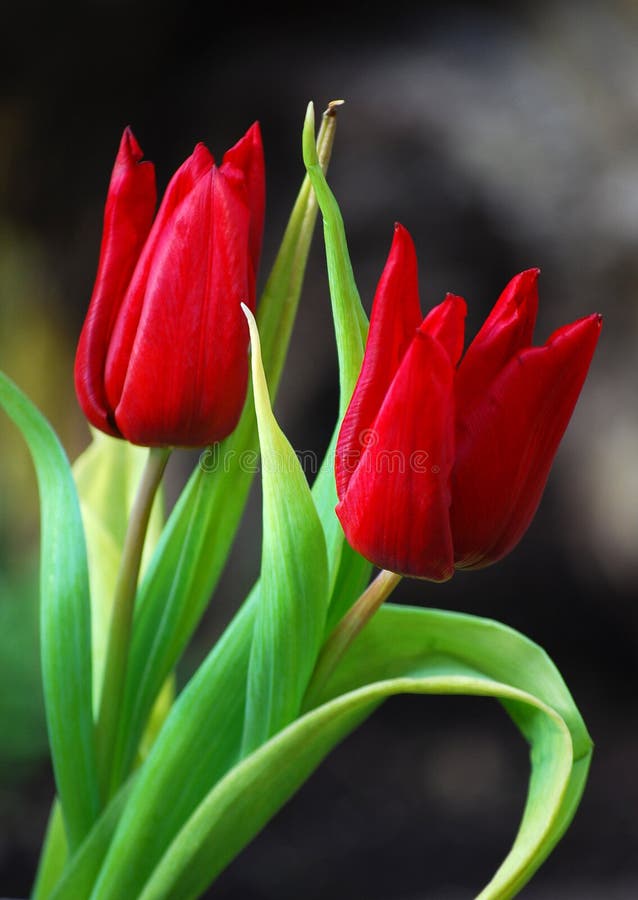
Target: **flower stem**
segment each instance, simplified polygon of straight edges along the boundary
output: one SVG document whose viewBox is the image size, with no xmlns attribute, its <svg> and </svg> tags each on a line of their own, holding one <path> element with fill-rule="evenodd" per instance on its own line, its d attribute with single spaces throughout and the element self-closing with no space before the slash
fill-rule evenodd
<svg viewBox="0 0 638 900">
<path fill-rule="evenodd" d="M 151 448 L 142 476 L 129 521 L 113 600 L 103 681 L 96 730 L 96 746 L 98 770 L 102 800 L 106 804 L 117 786 L 111 783 L 111 773 L 119 713 L 122 706 L 136 593 L 142 554 L 152 505 L 170 455 L 170 448 Z"/>
<path fill-rule="evenodd" d="M 382 570 L 355 602 L 329 636 L 320 653 L 304 699 L 303 710 L 306 711 L 314 706 L 325 684 L 350 645 L 365 625 L 373 616 L 399 583 L 402 576 L 386 570 Z"/>
</svg>

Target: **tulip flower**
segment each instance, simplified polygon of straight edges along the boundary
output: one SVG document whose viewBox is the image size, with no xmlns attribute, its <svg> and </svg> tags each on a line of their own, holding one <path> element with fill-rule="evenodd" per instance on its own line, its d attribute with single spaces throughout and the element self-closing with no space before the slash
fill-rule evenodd
<svg viewBox="0 0 638 900">
<path fill-rule="evenodd" d="M 419 303 L 416 256 L 410 235 L 397 224 L 391 250 L 374 298 L 367 346 L 359 379 L 341 428 L 336 452 L 337 513 L 350 545 L 375 564 L 396 573 L 439 581 L 450 579 L 456 569 L 477 569 L 498 561 L 513 549 L 528 527 L 539 504 L 553 460 L 585 380 L 601 328 L 601 317 L 594 314 L 558 329 L 541 348 L 530 346 L 537 310 L 537 270 L 523 271 L 508 284 L 479 332 L 463 356 L 465 301 L 451 294 L 422 321 Z"/>
<path fill-rule="evenodd" d="M 143 153 L 129 128 L 125 129 L 113 170 L 106 203 L 101 250 L 96 282 L 76 354 L 75 381 L 79 402 L 89 421 L 103 432 L 145 446 L 200 446 L 220 440 L 234 429 L 244 404 L 248 375 L 248 332 L 241 301 L 254 310 L 257 272 L 262 237 L 265 197 L 263 148 L 257 122 L 225 155 L 219 168 L 204 145 L 200 143 L 171 179 L 155 217 L 156 194 L 154 166 L 142 159 Z"/>
</svg>

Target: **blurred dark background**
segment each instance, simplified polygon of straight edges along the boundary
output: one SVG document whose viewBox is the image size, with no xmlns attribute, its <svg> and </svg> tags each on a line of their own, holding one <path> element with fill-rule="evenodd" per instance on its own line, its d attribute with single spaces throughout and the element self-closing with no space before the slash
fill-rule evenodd
<svg viewBox="0 0 638 900">
<path fill-rule="evenodd" d="M 93 0 L 83 3 L 4 5 L 0 118 L 0 365 L 47 413 L 72 460 L 85 448 L 89 436 L 72 391 L 73 354 L 95 275 L 105 193 L 121 130 L 129 123 L 157 170 L 160 189 L 199 139 L 219 158 L 256 118 L 261 121 L 267 158 L 268 202 L 261 282 L 269 269 L 301 177 L 300 131 L 306 104 L 344 97 L 330 177 L 344 214 L 355 273 L 368 311 L 397 219 L 410 229 L 419 253 L 424 310 L 452 291 L 468 299 L 470 337 L 509 279 L 524 267 L 541 267 L 538 343 L 559 325 L 595 310 L 605 314 L 603 335 L 587 384 L 557 458 L 540 511 L 521 545 L 501 565 L 437 586 L 405 582 L 394 599 L 494 616 L 544 645 L 565 676 L 598 747 L 585 797 L 570 832 L 522 895 L 529 900 L 628 900 L 638 896 L 638 723 L 636 717 L 638 477 L 638 53 L 638 5 L 629 1 L 387 5 L 357 16 L 345 6 L 260 7 L 254 12 L 191 2 L 147 5 L 123 0 Z M 392 700 L 342 746 L 219 880 L 210 895 L 225 900 L 319 900 L 465 900 L 487 881 L 511 844 L 525 798 L 527 750 L 495 702 L 455 698 Z M 0 436 L 0 893 L 20 897 L 29 891 L 52 793 L 37 669 L 37 494 L 31 466 L 21 440 L 3 417 Z M 279 420 L 298 450 L 325 450 L 337 409 L 337 372 L 322 245 L 317 235 L 278 407 Z M 223 580 L 179 675 L 183 681 L 206 651 L 258 573 L 260 540 L 258 484 Z M 173 460 L 169 473 L 174 497 L 193 459 Z"/>
</svg>

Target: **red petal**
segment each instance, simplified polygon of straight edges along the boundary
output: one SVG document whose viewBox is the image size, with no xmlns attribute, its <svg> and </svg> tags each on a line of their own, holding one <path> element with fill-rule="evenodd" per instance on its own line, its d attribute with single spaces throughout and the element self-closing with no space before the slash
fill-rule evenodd
<svg viewBox="0 0 638 900">
<path fill-rule="evenodd" d="M 337 513 L 349 542 L 359 552 L 380 567 L 406 575 L 444 581 L 453 575 L 453 548 L 449 522 L 450 490 L 449 481 L 454 455 L 453 394 L 454 369 L 442 344 L 423 332 L 417 332 L 404 358 L 368 435 L 368 444 L 337 508 Z"/>
<path fill-rule="evenodd" d="M 471 410 L 489 388 L 492 382 L 514 355 L 520 350 L 531 345 L 538 304 L 537 282 L 539 269 L 529 269 L 515 276 L 508 284 L 464 356 L 458 371 L 456 389 L 457 414 L 462 417 L 466 410 Z"/>
<path fill-rule="evenodd" d="M 256 121 L 248 130 L 242 139 L 225 153 L 220 170 L 226 177 L 235 177 L 239 175 L 245 184 L 247 203 L 251 214 L 249 245 L 254 275 L 256 278 L 261 251 L 265 210 L 265 166 L 262 139 L 259 125 Z M 249 305 L 252 298 L 248 298 L 245 302 Z"/>
<path fill-rule="evenodd" d="M 467 311 L 466 303 L 461 297 L 448 293 L 444 302 L 433 308 L 422 323 L 421 330 L 440 342 L 448 354 L 453 367 L 457 365 L 463 351 L 464 339 L 464 322 Z"/>
<path fill-rule="evenodd" d="M 111 435 L 119 435 L 104 391 L 104 370 L 107 351 L 116 319 L 141 251 L 150 230 L 156 203 L 155 172 L 151 162 L 141 162 L 143 154 L 131 130 L 127 127 L 123 134 L 111 179 L 105 208 L 103 234 L 97 276 L 86 319 L 81 333 L 75 360 L 75 385 L 80 404 L 87 418 L 93 425 Z"/>
<path fill-rule="evenodd" d="M 183 200 L 157 242 L 120 402 L 115 415 L 122 433 L 134 444 L 200 446 L 222 439 L 234 428 L 241 412 L 246 392 L 248 369 L 248 331 L 240 304 L 248 295 L 248 264 L 249 214 L 241 192 L 212 167 Z"/>
<path fill-rule="evenodd" d="M 457 566 L 464 568 L 482 567 L 501 558 L 513 549 L 528 527 L 538 506 L 554 457 L 583 385 L 600 332 L 601 317 L 593 315 L 557 330 L 543 347 L 521 350 L 509 363 L 474 410 L 459 423 L 457 429 L 457 456 L 452 480 L 453 500 L 451 515 Z"/>
<path fill-rule="evenodd" d="M 144 302 L 149 278 L 159 244 L 163 241 L 165 232 L 172 230 L 174 216 L 200 179 L 213 168 L 213 158 L 203 144 L 198 144 L 193 153 L 177 171 L 169 183 L 156 218 L 140 257 L 114 327 L 107 358 L 104 377 L 106 393 L 110 407 L 115 410 L 119 403 Z"/>
<path fill-rule="evenodd" d="M 421 321 L 418 287 L 417 260 L 412 240 L 406 229 L 396 224 L 392 246 L 377 288 L 372 308 L 369 332 L 361 372 L 341 428 L 336 450 L 335 471 L 338 497 L 342 499 L 365 444 L 367 430 L 371 428 L 392 381 Z"/>
</svg>

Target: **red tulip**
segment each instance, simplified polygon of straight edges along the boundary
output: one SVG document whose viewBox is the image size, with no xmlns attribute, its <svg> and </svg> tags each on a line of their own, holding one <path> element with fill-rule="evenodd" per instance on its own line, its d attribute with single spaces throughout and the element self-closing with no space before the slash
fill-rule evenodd
<svg viewBox="0 0 638 900">
<path fill-rule="evenodd" d="M 79 402 L 89 421 L 104 432 L 144 446 L 199 446 L 222 439 L 234 429 L 244 404 L 248 375 L 248 330 L 240 303 L 255 307 L 256 276 L 262 239 L 265 198 L 264 161 L 259 125 L 255 123 L 238 143 L 226 153 L 219 168 L 204 145 L 200 143 L 170 181 L 157 214 L 154 166 L 142 160 L 143 154 L 130 129 L 125 129 L 113 170 L 105 210 L 103 235 L 97 278 L 76 354 L 75 381 Z"/>
<path fill-rule="evenodd" d="M 367 345 L 361 373 L 341 429 L 336 452 L 337 513 L 351 546 L 378 566 L 402 574 L 444 582 L 458 569 L 478 569 L 499 560 L 512 550 L 529 526 L 539 503 L 554 457 L 585 380 L 601 328 L 601 317 L 594 314 L 557 330 L 541 348 L 530 346 L 537 310 L 537 270 L 526 270 L 511 280 L 463 357 L 465 301 L 451 294 L 421 322 L 415 250 L 408 232 L 397 224 L 392 247 L 374 299 Z"/>
</svg>

